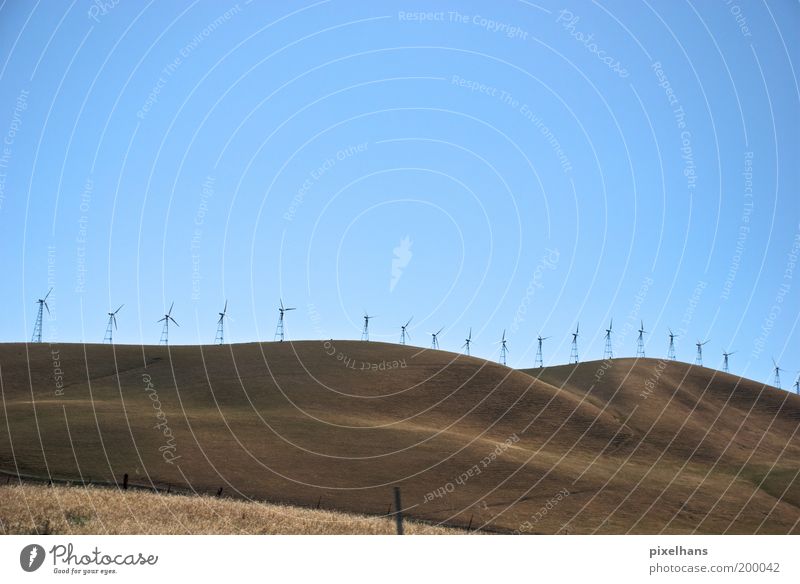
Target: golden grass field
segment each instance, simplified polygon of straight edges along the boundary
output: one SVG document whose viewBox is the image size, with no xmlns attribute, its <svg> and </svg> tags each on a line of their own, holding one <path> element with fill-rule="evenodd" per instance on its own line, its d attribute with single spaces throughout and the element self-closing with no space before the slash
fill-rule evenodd
<svg viewBox="0 0 800 584">
<path fill-rule="evenodd" d="M 98 487 L 27 485 L 0 486 L 0 534 L 157 534 L 161 535 L 198 534 L 338 535 L 343 534 L 392 535 L 396 532 L 394 520 L 353 514 L 200 496 L 165 495 L 132 490 L 124 491 Z M 415 522 L 404 521 L 404 533 L 412 535 L 465 534 L 464 530 L 451 529 Z"/>
<path fill-rule="evenodd" d="M 0 345 L 0 377 L 3 401 L 0 422 L 0 471 L 84 482 L 119 482 L 127 472 L 132 483 L 163 488 L 171 484 L 211 495 L 221 486 L 227 496 L 263 500 L 377 516 L 385 515 L 392 502 L 392 487 L 401 486 L 406 516 L 436 523 L 504 532 L 565 533 L 800 533 L 800 397 L 753 381 L 684 363 L 628 359 L 519 371 L 477 358 L 395 344 L 348 341 L 308 341 L 209 346 Z"/>
</svg>

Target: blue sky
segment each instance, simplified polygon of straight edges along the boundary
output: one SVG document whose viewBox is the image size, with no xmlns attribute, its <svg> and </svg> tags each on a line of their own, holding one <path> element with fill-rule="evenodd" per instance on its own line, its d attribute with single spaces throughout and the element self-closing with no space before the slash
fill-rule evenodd
<svg viewBox="0 0 800 584">
<path fill-rule="evenodd" d="M 226 331 L 229 341 L 273 340 L 279 297 L 298 309 L 287 317 L 290 339 L 359 338 L 364 309 L 374 314 L 372 339 L 396 342 L 407 318 L 413 343 L 428 346 L 431 332 L 443 327 L 441 349 L 458 350 L 472 326 L 473 354 L 496 359 L 501 331 L 508 330 L 510 366 L 533 366 L 536 335 L 546 335 L 545 362 L 567 362 L 571 329 L 580 321 L 580 358 L 602 358 L 604 327 L 614 317 L 616 355 L 634 355 L 639 320 L 645 321 L 647 356 L 666 354 L 668 326 L 679 332 L 678 359 L 693 362 L 696 339 L 712 339 L 705 349 L 705 364 L 719 367 L 722 349 L 734 350 L 732 371 L 769 381 L 773 355 L 785 369 L 784 387 L 800 366 L 800 275 L 793 263 L 800 244 L 800 93 L 797 79 L 800 6 L 795 2 L 485 2 L 183 2 L 31 3 L 6 0 L 0 8 L 0 251 L 4 268 L 0 341 L 30 340 L 38 298 L 54 285 L 44 340 L 101 342 L 108 311 L 123 303 L 116 342 L 158 343 L 158 319 L 174 300 L 172 344 L 211 343 L 217 314 L 227 298 L 232 319 Z"/>
</svg>

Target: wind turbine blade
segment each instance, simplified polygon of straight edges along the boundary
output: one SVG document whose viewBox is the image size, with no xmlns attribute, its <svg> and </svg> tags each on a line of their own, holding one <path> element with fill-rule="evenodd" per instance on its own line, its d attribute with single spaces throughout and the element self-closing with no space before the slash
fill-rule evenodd
<svg viewBox="0 0 800 584">
<path fill-rule="evenodd" d="M 116 319 L 113 315 L 112 318 L 112 319 L 114 323 L 115 331 L 117 328 L 117 324 Z"/>
<path fill-rule="evenodd" d="M 173 301 L 167 314 L 171 314 L 171 312 L 174 306 L 174 301 Z"/>
<path fill-rule="evenodd" d="M 123 303 L 122 306 L 121 304 L 115 312 L 114 310 L 114 314 L 118 313 L 124 305 Z"/>
<path fill-rule="evenodd" d="M 50 288 L 50 289 L 46 295 L 43 300 L 46 301 L 46 300 L 52 292 L 53 288 Z"/>
<path fill-rule="evenodd" d="M 224 305 L 223 314 L 225 314 L 227 310 L 227 301 L 228 303 L 227 298 Z"/>
<path fill-rule="evenodd" d="M 49 316 L 50 313 L 48 304 L 45 302 L 44 301 L 44 305 L 47 310 Z"/>
<path fill-rule="evenodd" d="M 181 326 L 173 319 L 175 318 L 170 317 L 170 320 L 177 326 Z"/>
<path fill-rule="evenodd" d="M 158 320 L 157 321 L 157 322 L 161 322 L 167 319 L 165 318 L 167 317 L 164 317 Z"/>
</svg>

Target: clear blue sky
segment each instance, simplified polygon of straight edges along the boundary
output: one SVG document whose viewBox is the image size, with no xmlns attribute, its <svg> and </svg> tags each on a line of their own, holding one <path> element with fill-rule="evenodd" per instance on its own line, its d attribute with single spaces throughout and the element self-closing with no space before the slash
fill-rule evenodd
<svg viewBox="0 0 800 584">
<path fill-rule="evenodd" d="M 720 366 L 722 349 L 734 350 L 732 371 L 769 381 L 772 355 L 785 367 L 784 388 L 800 367 L 800 272 L 789 257 L 800 243 L 800 93 L 798 89 L 800 6 L 797 2 L 614 2 L 557 4 L 521 2 L 106 2 L 38 3 L 7 0 L 0 5 L 0 251 L 3 267 L 1 341 L 30 340 L 38 298 L 54 285 L 44 340 L 101 342 L 108 310 L 121 305 L 117 342 L 157 343 L 161 330 L 156 321 L 174 301 L 172 344 L 209 343 L 214 339 L 216 314 L 229 300 L 229 341 L 273 340 L 279 297 L 298 309 L 287 318 L 290 339 L 359 338 L 364 309 L 378 315 L 371 325 L 373 340 L 398 341 L 400 325 L 412 316 L 412 342 L 427 347 L 431 331 L 444 327 L 440 348 L 457 351 L 472 326 L 473 354 L 496 359 L 502 329 L 508 329 L 510 366 L 533 366 L 536 334 L 546 335 L 545 362 L 567 362 L 571 329 L 580 321 L 580 359 L 602 359 L 604 327 L 614 317 L 616 355 L 634 355 L 639 319 L 645 320 L 647 356 L 666 354 L 668 326 L 679 332 L 678 359 L 693 362 L 696 339 L 711 339 L 704 352 L 707 366 Z"/>
</svg>

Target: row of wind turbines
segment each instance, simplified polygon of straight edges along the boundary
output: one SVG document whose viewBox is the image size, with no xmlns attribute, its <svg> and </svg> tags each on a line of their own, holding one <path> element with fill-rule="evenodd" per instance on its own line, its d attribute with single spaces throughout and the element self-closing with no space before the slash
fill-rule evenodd
<svg viewBox="0 0 800 584">
<path fill-rule="evenodd" d="M 32 342 L 42 343 L 42 324 L 44 311 L 50 312 L 47 300 L 52 291 L 52 287 L 45 296 L 37 300 L 38 310 L 35 322 Z M 286 307 L 280 298 L 274 341 L 282 342 L 285 338 L 285 328 L 284 324 L 286 313 L 295 310 L 295 307 Z M 163 323 L 159 344 L 168 346 L 170 324 L 180 326 L 172 315 L 174 301 L 169 309 L 156 323 Z M 113 333 L 117 328 L 117 316 L 124 304 L 108 314 L 108 320 L 103 342 L 113 344 Z M 224 324 L 227 317 L 227 299 L 222 311 L 218 313 L 217 326 L 214 344 L 224 345 Z M 612 338 L 613 330 L 613 318 L 605 330 L 604 360 L 614 359 Z M 579 335 L 579 322 L 572 336 L 569 364 L 579 363 L 578 341 Z M 645 358 L 644 334 L 648 334 L 644 327 L 643 321 L 640 321 L 637 339 L 636 358 Z M 507 365 L 508 343 L 504 329 L 501 339 L 496 343 L 499 347 L 499 363 Z M 679 336 L 668 328 L 668 342 L 667 359 L 676 361 L 675 339 Z M 543 367 L 543 342 L 551 337 L 538 335 L 535 366 L 539 368 Z M 369 325 L 371 320 L 377 317 L 364 311 L 361 341 L 369 341 Z M 400 328 L 400 345 L 406 345 L 411 338 L 408 328 L 413 319 L 413 315 Z M 703 348 L 711 340 L 699 341 L 695 342 L 696 350 L 695 364 L 703 367 Z M 787 370 L 780 367 L 773 357 L 774 374 L 773 385 L 781 389 L 780 373 Z M 472 327 L 460 348 L 469 357 L 472 341 Z M 439 350 L 439 336 L 445 328 L 441 327 L 437 332 L 431 332 L 431 349 Z M 723 372 L 729 372 L 729 358 L 738 351 L 723 350 Z M 793 385 L 796 392 L 800 395 L 800 374 Z"/>
</svg>

